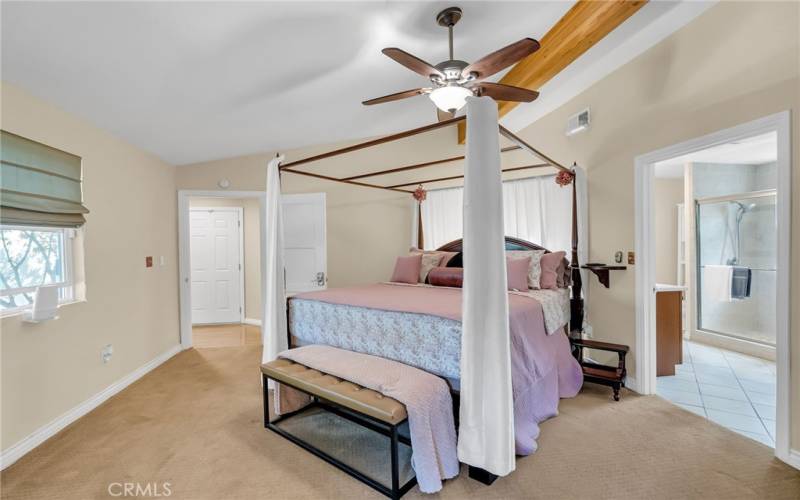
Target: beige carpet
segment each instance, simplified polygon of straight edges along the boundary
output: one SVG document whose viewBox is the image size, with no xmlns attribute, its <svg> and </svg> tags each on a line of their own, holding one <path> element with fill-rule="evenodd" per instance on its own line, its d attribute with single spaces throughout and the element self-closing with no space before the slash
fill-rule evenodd
<svg viewBox="0 0 800 500">
<path fill-rule="evenodd" d="M 216 499 L 383 498 L 374 491 L 262 427 L 258 346 L 184 351 L 1 473 L 3 499 L 76 499 L 109 498 L 108 487 L 111 483 L 137 482 L 141 485 L 170 483 L 171 499 Z M 562 401 L 560 416 L 543 424 L 538 453 L 518 460 L 516 472 L 488 487 L 468 479 L 465 473 L 445 485 L 441 498 L 667 498 L 800 498 L 800 473 L 772 457 L 772 450 L 659 399 L 625 393 L 620 403 L 611 402 L 608 389 L 588 386 L 576 399 Z M 425 497 L 415 488 L 405 498 Z"/>
</svg>

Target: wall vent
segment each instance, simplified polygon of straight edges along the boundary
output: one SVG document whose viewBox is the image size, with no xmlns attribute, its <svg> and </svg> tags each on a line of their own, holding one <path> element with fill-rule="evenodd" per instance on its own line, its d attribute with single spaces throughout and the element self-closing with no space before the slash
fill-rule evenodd
<svg viewBox="0 0 800 500">
<path fill-rule="evenodd" d="M 565 133 L 567 136 L 571 136 L 588 129 L 590 124 L 590 113 L 588 108 L 570 117 L 567 122 Z"/>
</svg>

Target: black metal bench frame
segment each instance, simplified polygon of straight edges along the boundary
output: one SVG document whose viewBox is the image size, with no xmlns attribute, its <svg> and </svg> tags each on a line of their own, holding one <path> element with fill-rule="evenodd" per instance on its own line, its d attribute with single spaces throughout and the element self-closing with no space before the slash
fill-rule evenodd
<svg viewBox="0 0 800 500">
<path fill-rule="evenodd" d="M 280 380 L 272 379 L 262 372 L 263 395 L 264 427 L 278 434 L 372 488 L 393 499 L 399 499 L 417 484 L 416 475 L 403 485 L 399 485 L 399 442 L 411 446 L 410 439 L 400 434 L 398 429 L 408 418 L 393 425 L 358 412 Z M 277 424 L 314 408 L 321 408 L 353 422 L 390 438 L 390 443 L 392 487 L 388 488 L 380 482 L 332 456 L 300 438 L 280 428 Z M 281 415 L 271 422 L 269 418 L 269 393 L 268 384 L 269 380 L 291 387 L 311 397 L 312 403 L 298 410 Z"/>
</svg>

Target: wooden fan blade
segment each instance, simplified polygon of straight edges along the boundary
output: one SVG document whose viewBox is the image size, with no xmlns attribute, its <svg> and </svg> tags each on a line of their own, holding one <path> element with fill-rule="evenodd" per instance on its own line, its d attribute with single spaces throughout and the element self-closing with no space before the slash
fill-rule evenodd
<svg viewBox="0 0 800 500">
<path fill-rule="evenodd" d="M 451 119 L 455 117 L 455 114 L 447 111 L 443 111 L 437 107 L 436 109 L 437 111 L 437 118 L 439 122 L 445 121 Z"/>
<path fill-rule="evenodd" d="M 539 42 L 531 38 L 525 38 L 521 40 L 496 51 L 469 65 L 462 72 L 462 76 L 466 78 L 471 73 L 475 73 L 477 79 L 484 79 L 519 61 L 539 49 L 540 45 Z"/>
<path fill-rule="evenodd" d="M 370 105 L 388 102 L 402 99 L 419 95 L 423 93 L 425 89 L 421 88 L 410 90 L 395 93 L 372 99 L 362 102 L 363 105 Z"/>
<path fill-rule="evenodd" d="M 482 82 L 476 86 L 481 95 L 489 96 L 496 100 L 520 102 L 531 102 L 539 96 L 539 92 L 523 88 L 501 84 L 488 82 Z"/>
<path fill-rule="evenodd" d="M 391 58 L 400 64 L 429 79 L 433 74 L 443 79 L 446 76 L 439 70 L 430 64 L 398 48 L 384 48 L 382 53 Z"/>
</svg>

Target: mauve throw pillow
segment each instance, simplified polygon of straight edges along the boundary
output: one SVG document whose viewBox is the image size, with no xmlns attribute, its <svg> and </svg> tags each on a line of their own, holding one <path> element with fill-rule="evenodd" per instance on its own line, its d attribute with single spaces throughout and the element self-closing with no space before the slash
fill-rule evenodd
<svg viewBox="0 0 800 500">
<path fill-rule="evenodd" d="M 540 283 L 540 289 L 558 289 L 558 282 L 559 270 L 561 263 L 565 256 L 565 251 L 559 251 L 546 254 L 543 255 L 540 261 L 541 266 Z"/>
<path fill-rule="evenodd" d="M 463 268 L 441 267 L 435 267 L 430 272 L 428 276 L 428 282 L 432 285 L 436 286 L 455 287 L 461 288 L 463 284 Z"/>
<path fill-rule="evenodd" d="M 415 254 L 417 255 L 405 256 L 401 256 L 397 258 L 396 263 L 392 277 L 390 281 L 395 282 L 414 284 L 418 283 L 419 276 L 422 258 L 422 254 Z"/>
<path fill-rule="evenodd" d="M 507 285 L 509 290 L 524 291 L 528 291 L 528 274 L 531 258 L 513 259 L 507 256 Z"/>
</svg>

